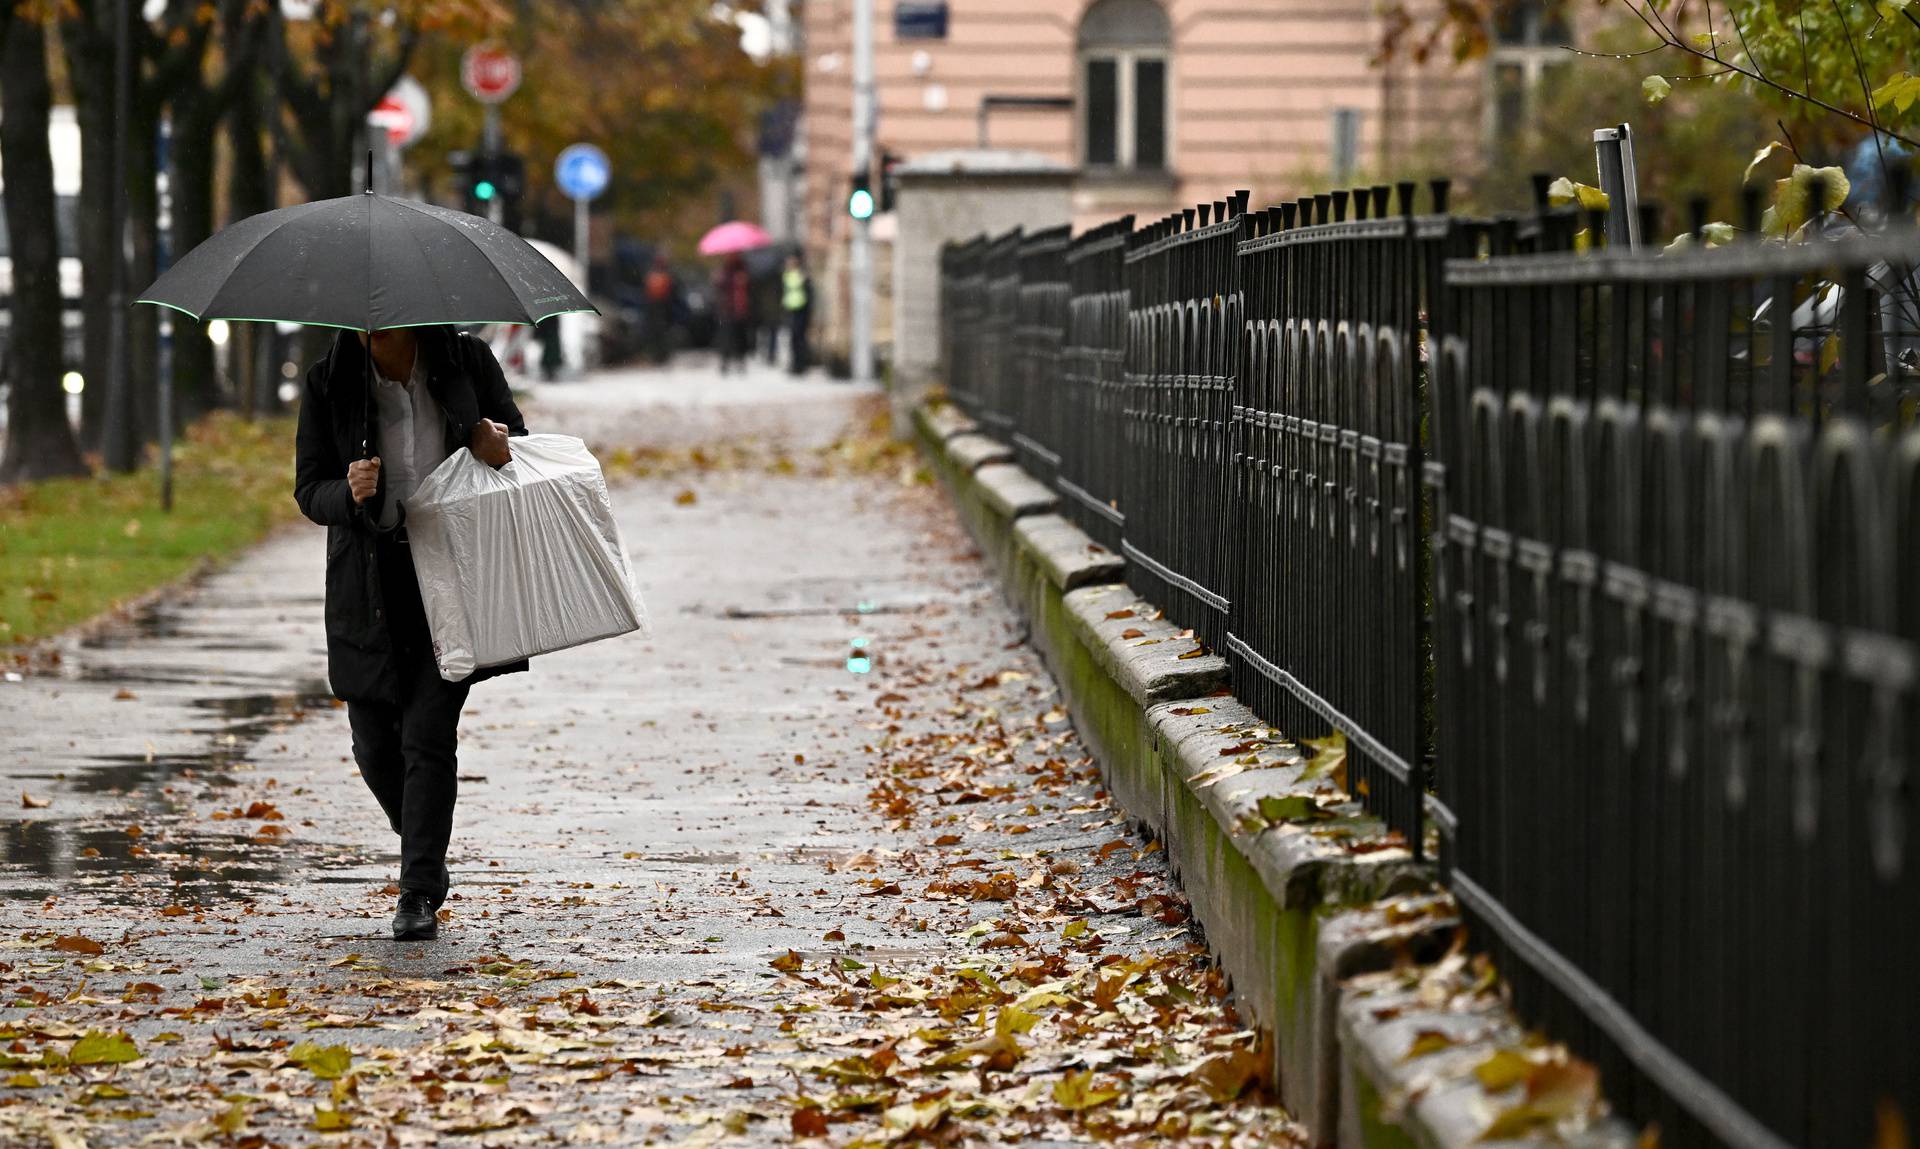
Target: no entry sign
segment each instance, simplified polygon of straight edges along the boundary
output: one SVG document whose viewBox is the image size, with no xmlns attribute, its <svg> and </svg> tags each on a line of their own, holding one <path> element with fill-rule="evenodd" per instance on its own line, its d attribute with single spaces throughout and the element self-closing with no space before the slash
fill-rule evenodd
<svg viewBox="0 0 1920 1149">
<path fill-rule="evenodd" d="M 462 84 L 475 99 L 487 104 L 499 104 L 511 96 L 521 83 L 522 73 L 520 62 L 514 54 L 489 46 L 476 46 L 467 50 L 462 59 Z"/>
<path fill-rule="evenodd" d="M 368 116 L 370 123 L 385 130 L 394 148 L 405 148 L 425 134 L 431 123 L 431 101 L 426 89 L 410 75 L 404 75 Z"/>
</svg>

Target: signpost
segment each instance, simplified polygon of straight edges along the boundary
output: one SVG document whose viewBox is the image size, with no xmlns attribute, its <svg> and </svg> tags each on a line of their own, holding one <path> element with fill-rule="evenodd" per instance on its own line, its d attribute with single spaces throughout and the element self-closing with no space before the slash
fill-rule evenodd
<svg viewBox="0 0 1920 1149">
<path fill-rule="evenodd" d="M 485 106 L 485 114 L 481 152 L 490 156 L 500 152 L 499 105 L 512 95 L 521 83 L 522 69 L 518 58 L 511 53 L 489 45 L 474 45 L 462 56 L 461 71 L 462 84 L 470 95 Z M 488 216 L 495 224 L 503 221 L 503 205 L 497 197 L 488 202 Z"/>
<path fill-rule="evenodd" d="M 562 192 L 574 200 L 575 208 L 574 231 L 574 256 L 580 280 L 579 286 L 584 293 L 588 289 L 589 271 L 589 203 L 606 189 L 610 180 L 611 168 L 609 159 L 601 149 L 590 143 L 580 142 L 567 147 L 556 158 L 554 171 L 556 184 Z"/>
</svg>

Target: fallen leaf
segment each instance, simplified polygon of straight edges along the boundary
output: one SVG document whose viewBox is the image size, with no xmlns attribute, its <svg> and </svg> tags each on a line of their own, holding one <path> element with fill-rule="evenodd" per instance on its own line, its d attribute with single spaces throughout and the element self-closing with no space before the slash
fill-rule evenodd
<svg viewBox="0 0 1920 1149">
<path fill-rule="evenodd" d="M 120 1064 L 138 1060 L 141 1056 L 135 1043 L 123 1032 L 103 1033 L 99 1031 L 89 1031 L 76 1041 L 68 1053 L 69 1063 L 76 1065 Z"/>
<path fill-rule="evenodd" d="M 103 954 L 104 945 L 81 934 L 58 936 L 51 947 L 59 951 L 94 955 Z"/>
<path fill-rule="evenodd" d="M 1490 1092 L 1500 1092 L 1521 1083 L 1530 1071 L 1532 1063 L 1524 1056 L 1516 1051 L 1503 1049 L 1495 1052 L 1473 1070 L 1482 1087 Z"/>
<path fill-rule="evenodd" d="M 1069 1071 L 1053 1085 L 1052 1094 L 1054 1101 L 1065 1109 L 1077 1112 L 1095 1108 L 1119 1097 L 1122 1091 L 1117 1089 L 1096 1089 L 1092 1087 L 1093 1070 Z"/>
<path fill-rule="evenodd" d="M 36 798 L 23 790 L 21 794 L 21 803 L 23 808 L 30 809 L 47 808 L 50 804 L 50 800 Z"/>
<path fill-rule="evenodd" d="M 286 1051 L 287 1060 L 308 1069 L 315 1077 L 324 1080 L 336 1080 L 346 1073 L 352 1062 L 352 1052 L 346 1045 L 323 1045 L 310 1041 L 301 1041 Z"/>
</svg>

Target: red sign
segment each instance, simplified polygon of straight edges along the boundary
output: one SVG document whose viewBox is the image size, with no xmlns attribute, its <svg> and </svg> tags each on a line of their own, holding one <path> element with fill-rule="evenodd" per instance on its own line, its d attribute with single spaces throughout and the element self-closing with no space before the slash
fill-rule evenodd
<svg viewBox="0 0 1920 1149">
<path fill-rule="evenodd" d="M 369 122 L 384 129 L 394 147 L 403 147 L 412 141 L 415 135 L 414 117 L 411 111 L 391 95 L 381 101 L 369 115 Z"/>
<path fill-rule="evenodd" d="M 516 91 L 521 82 L 522 72 L 520 63 L 515 55 L 493 47 L 475 46 L 464 54 L 462 62 L 462 82 L 468 93 L 483 103 L 496 104 L 503 102 Z"/>
</svg>

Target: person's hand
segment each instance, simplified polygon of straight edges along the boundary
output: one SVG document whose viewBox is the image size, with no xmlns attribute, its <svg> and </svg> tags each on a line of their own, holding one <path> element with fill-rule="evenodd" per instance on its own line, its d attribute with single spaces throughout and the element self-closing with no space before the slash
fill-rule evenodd
<svg viewBox="0 0 1920 1149">
<path fill-rule="evenodd" d="M 353 461 L 349 466 L 347 477 L 353 499 L 358 504 L 363 504 L 377 492 L 380 467 L 380 458 L 374 458 Z"/>
<path fill-rule="evenodd" d="M 482 461 L 494 467 L 503 466 L 511 460 L 508 426 L 483 417 L 474 427 L 471 433 L 469 446 L 473 454 Z"/>
</svg>

